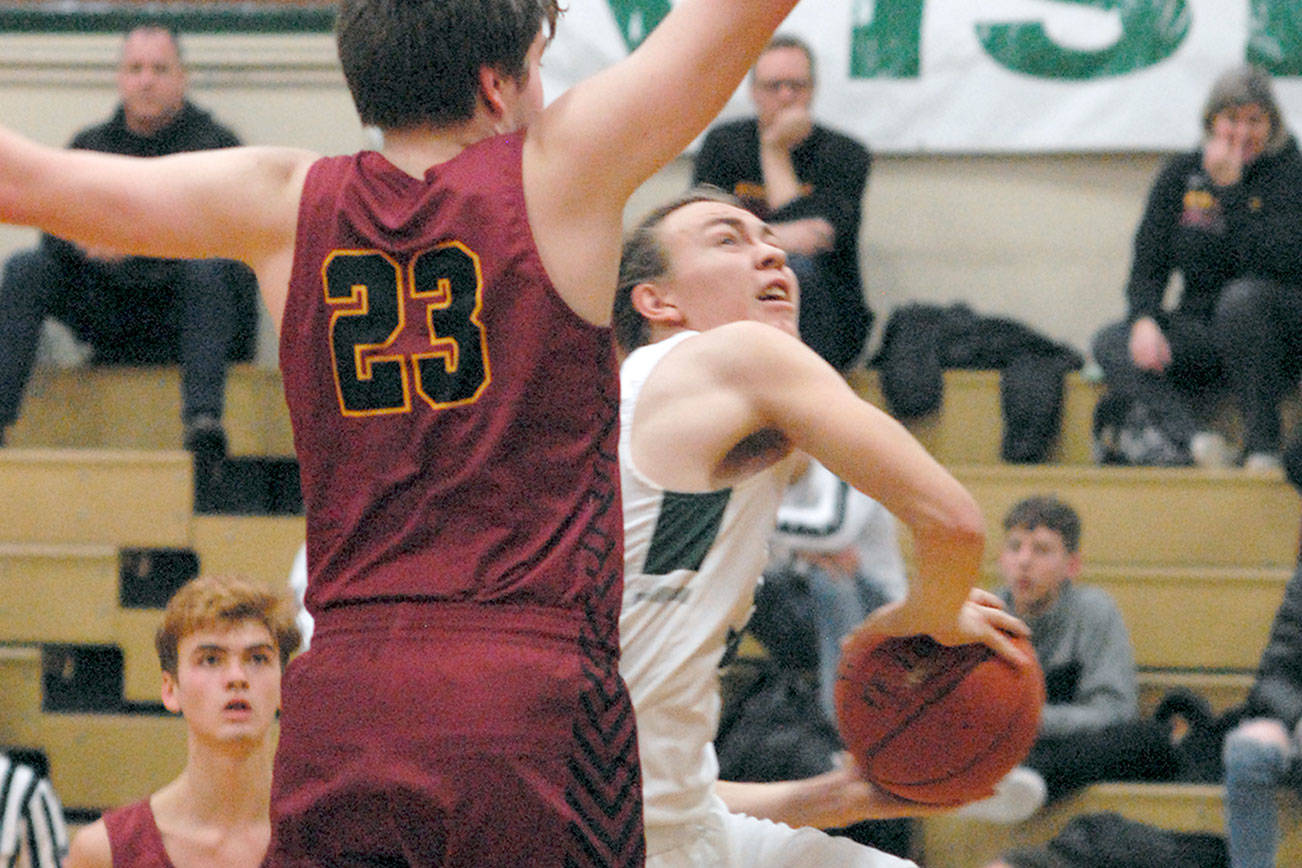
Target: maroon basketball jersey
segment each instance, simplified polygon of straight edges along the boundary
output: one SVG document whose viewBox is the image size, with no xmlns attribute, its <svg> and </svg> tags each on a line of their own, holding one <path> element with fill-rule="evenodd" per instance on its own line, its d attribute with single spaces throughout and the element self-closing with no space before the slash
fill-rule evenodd
<svg viewBox="0 0 1302 868">
<path fill-rule="evenodd" d="M 105 813 L 103 818 L 110 844 L 113 865 L 117 868 L 174 868 L 165 850 L 162 837 L 151 809 L 148 797 L 139 801 Z"/>
<path fill-rule="evenodd" d="M 295 259 L 281 334 L 280 358 L 303 484 L 311 578 L 306 603 L 313 612 L 344 602 L 399 598 L 580 607 L 617 619 L 623 542 L 616 459 L 618 388 L 611 333 L 582 320 L 559 297 L 542 267 L 527 218 L 521 182 L 522 135 L 509 135 L 480 142 L 416 179 L 373 152 L 321 159 L 308 172 L 300 208 Z"/>
</svg>

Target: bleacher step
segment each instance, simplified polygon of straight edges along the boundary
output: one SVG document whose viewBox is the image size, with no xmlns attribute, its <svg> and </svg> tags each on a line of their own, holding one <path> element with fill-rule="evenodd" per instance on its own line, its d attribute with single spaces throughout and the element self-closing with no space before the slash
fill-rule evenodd
<svg viewBox="0 0 1302 868">
<path fill-rule="evenodd" d="M 177 546 L 185 543 L 193 507 L 192 467 L 190 454 L 184 451 L 7 448 L 0 451 L 0 491 L 11 493 L 0 500 L 0 527 L 4 527 L 5 543 L 66 543 L 123 546 Z"/>
<path fill-rule="evenodd" d="M 180 372 L 178 366 L 116 367 L 36 368 L 29 383 L 19 419 L 7 432 L 7 445 L 22 448 L 94 448 L 150 450 L 173 450 L 183 447 L 180 414 Z M 293 456 L 292 434 L 279 371 L 250 364 L 233 364 L 227 371 L 225 426 L 231 454 Z"/>
<path fill-rule="evenodd" d="M 1280 473 L 1258 475 L 1240 470 L 1208 470 L 1189 468 L 1132 468 L 1053 466 L 989 466 L 968 465 L 951 468 L 957 478 L 968 487 L 984 511 L 990 543 L 986 556 L 996 556 L 995 541 L 1002 538 L 1001 519 L 1019 499 L 1034 493 L 1055 493 L 1078 510 L 1083 525 L 1081 547 L 1087 564 L 1094 566 L 1172 566 L 1291 569 L 1297 560 L 1302 501 Z"/>
<path fill-rule="evenodd" d="M 1112 811 L 1133 820 L 1172 830 L 1224 835 L 1223 788 L 1216 785 L 1173 783 L 1100 783 L 1063 799 L 1021 824 L 1005 826 L 942 815 L 921 820 L 924 855 L 919 863 L 931 868 L 981 868 L 1007 848 L 1041 844 L 1055 835 L 1077 814 Z M 1302 865 L 1302 801 L 1292 792 L 1281 791 L 1279 798 L 1283 834 L 1277 865 Z"/>
</svg>

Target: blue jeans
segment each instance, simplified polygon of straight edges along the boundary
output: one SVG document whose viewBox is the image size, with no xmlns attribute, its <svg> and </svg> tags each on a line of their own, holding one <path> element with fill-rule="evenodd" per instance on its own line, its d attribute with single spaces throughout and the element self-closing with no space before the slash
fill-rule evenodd
<svg viewBox="0 0 1302 868">
<path fill-rule="evenodd" d="M 1227 736 L 1223 750 L 1225 769 L 1225 793 L 1224 804 L 1229 854 L 1232 868 L 1274 868 L 1279 838 L 1277 796 L 1279 787 L 1289 781 L 1297 756 L 1297 741 L 1290 736 L 1288 748 L 1246 735 L 1242 728 L 1236 728 Z"/>
</svg>

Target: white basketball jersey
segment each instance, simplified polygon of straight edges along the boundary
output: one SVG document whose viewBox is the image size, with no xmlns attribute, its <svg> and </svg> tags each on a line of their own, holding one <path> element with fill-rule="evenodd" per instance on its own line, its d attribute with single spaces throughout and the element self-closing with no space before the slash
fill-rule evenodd
<svg viewBox="0 0 1302 868">
<path fill-rule="evenodd" d="M 642 767 L 648 853 L 655 854 L 694 832 L 709 811 L 718 767 L 712 744 L 720 713 L 719 664 L 730 640 L 742 631 L 753 607 L 755 589 L 768 558 L 767 543 L 785 484 L 773 469 L 761 472 L 732 488 L 702 493 L 668 492 L 640 473 L 631 460 L 631 426 L 641 387 L 657 363 L 674 347 L 698 333 L 688 332 L 634 351 L 621 368 L 621 429 L 619 450 L 625 533 L 625 577 L 620 629 L 622 652 L 621 670 L 635 705 Z"/>
</svg>

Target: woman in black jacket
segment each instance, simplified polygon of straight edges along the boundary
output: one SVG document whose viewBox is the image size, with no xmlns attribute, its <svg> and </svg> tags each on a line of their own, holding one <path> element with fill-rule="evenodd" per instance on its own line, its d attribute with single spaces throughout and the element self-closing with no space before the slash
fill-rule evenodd
<svg viewBox="0 0 1302 868">
<path fill-rule="evenodd" d="M 1226 375 L 1244 416 L 1246 467 L 1278 469 L 1280 448 L 1279 399 L 1296 384 L 1302 363 L 1302 154 L 1283 123 L 1267 73 L 1245 65 L 1222 74 L 1213 85 L 1203 113 L 1204 141 L 1199 149 L 1171 158 L 1156 178 L 1134 240 L 1133 262 L 1127 289 L 1128 319 L 1102 329 L 1094 339 L 1093 352 L 1111 388 L 1142 404 L 1183 449 L 1184 459 L 1211 459 L 1224 452 L 1206 436 L 1195 438 L 1222 377 Z M 1162 305 L 1172 274 L 1179 271 L 1184 286 L 1174 310 Z"/>
</svg>

